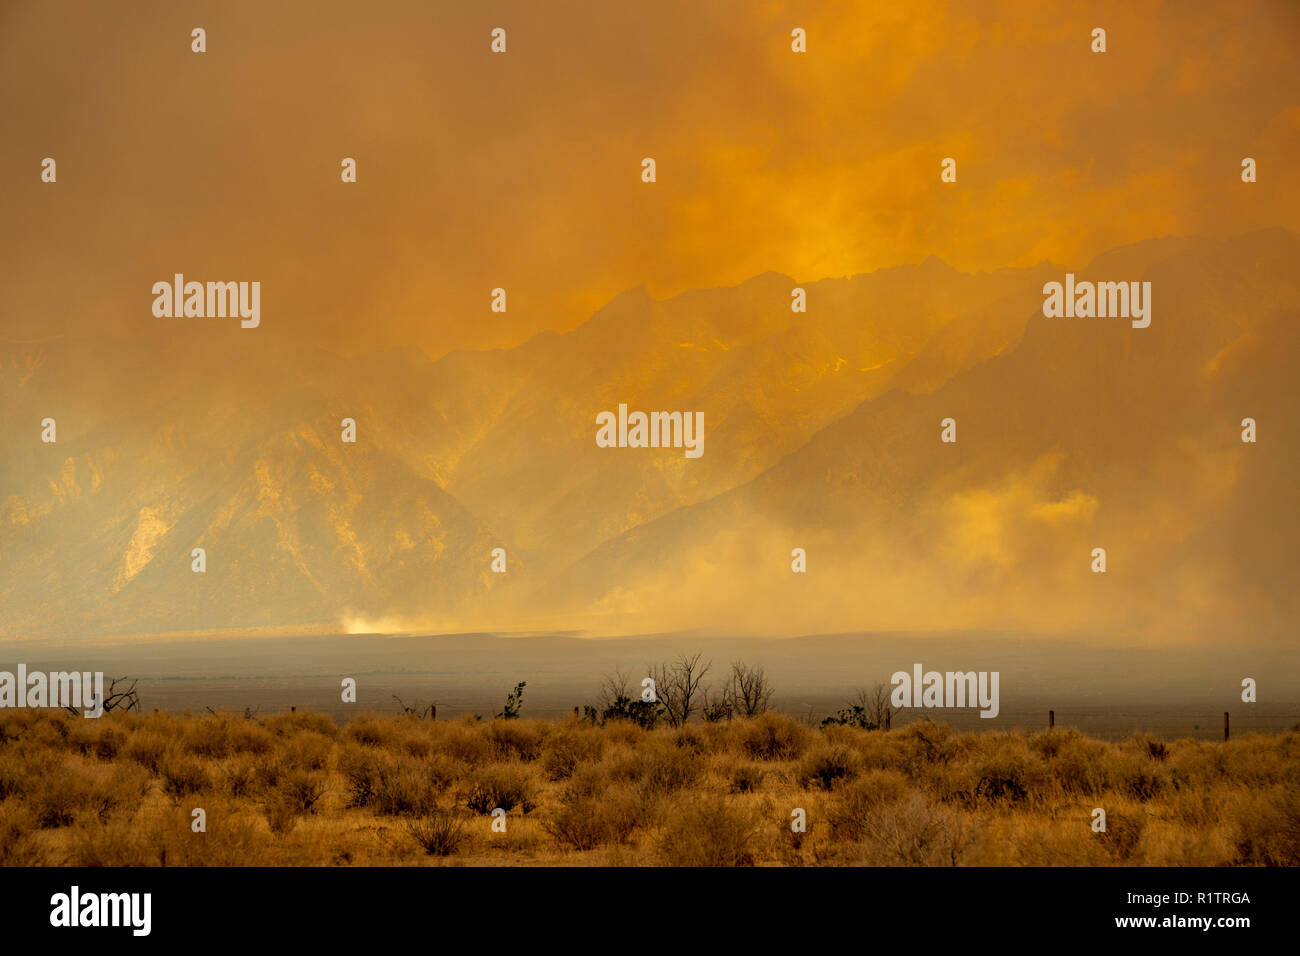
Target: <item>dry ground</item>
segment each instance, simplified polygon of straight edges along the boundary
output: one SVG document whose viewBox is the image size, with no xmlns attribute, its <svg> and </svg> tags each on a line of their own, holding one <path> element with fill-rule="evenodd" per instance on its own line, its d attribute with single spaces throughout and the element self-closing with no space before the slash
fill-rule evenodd
<svg viewBox="0 0 1300 956">
<path fill-rule="evenodd" d="M 111 714 L 94 721 L 55 711 L 21 710 L 0 715 L 0 863 L 70 865 L 751 865 L 1295 865 L 1300 863 L 1300 732 L 1247 736 L 1225 743 L 1135 737 L 1123 743 L 1100 742 L 1073 731 L 963 734 L 929 721 L 888 732 L 835 727 L 818 731 L 782 715 L 648 731 L 620 721 L 600 728 L 575 720 L 428 721 L 409 716 L 364 715 L 339 728 L 328 717 L 308 713 L 267 717 Z M 491 811 L 506 809 L 506 831 L 493 833 Z M 1092 832 L 1093 809 L 1106 810 L 1107 831 Z M 807 832 L 792 832 L 792 811 L 806 811 Z M 195 808 L 205 811 L 206 833 L 192 830 Z"/>
</svg>

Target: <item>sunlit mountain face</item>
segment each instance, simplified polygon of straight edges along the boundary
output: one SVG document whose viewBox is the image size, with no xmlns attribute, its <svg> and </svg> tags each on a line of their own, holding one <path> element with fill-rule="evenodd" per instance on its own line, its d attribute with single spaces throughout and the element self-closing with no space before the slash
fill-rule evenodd
<svg viewBox="0 0 1300 956">
<path fill-rule="evenodd" d="M 345 357 L 271 336 L 251 351 L 239 332 L 151 345 L 145 374 L 138 341 L 116 335 L 4 342 L 2 392 L 7 428 L 22 435 L 0 462 L 1 634 L 10 639 L 273 627 L 339 632 L 356 619 L 413 628 L 596 624 L 636 630 L 699 627 L 782 633 L 881 628 L 1013 628 L 1165 641 L 1214 634 L 1279 639 L 1295 614 L 1296 412 L 1291 382 L 1300 309 L 1300 237 L 1270 229 L 1231 240 L 1159 240 L 1118 248 L 1075 270 L 1083 278 L 1151 281 L 1152 323 L 1140 330 L 1121 318 L 1045 318 L 1042 287 L 1068 270 L 1056 264 L 968 275 L 938 260 L 805 284 L 768 272 L 741 284 L 655 300 L 642 288 L 620 295 L 568 334 L 543 333 L 512 349 L 452 352 L 433 362 L 417 347 Z M 703 454 L 691 459 L 678 448 L 598 447 L 595 416 L 619 408 L 703 412 Z M 38 441 L 44 418 L 57 420 L 57 443 Z M 1257 422 L 1258 441 L 1242 442 L 1243 418 Z M 1096 547 L 1107 552 L 1105 575 L 1090 568 Z M 793 573 L 793 549 L 804 549 L 808 572 Z M 791 310 L 793 289 L 806 291 L 807 312 Z M 192 572 L 193 548 L 205 549 L 206 572 Z M 356 443 L 342 441 L 343 419 L 356 421 Z M 943 420 L 953 419 L 956 441 L 941 441 Z M 498 547 L 507 571 L 492 570 Z"/>
<path fill-rule="evenodd" d="M 1031 627 L 1163 640 L 1227 633 L 1251 640 L 1285 636 L 1295 607 L 1288 579 L 1296 522 L 1295 399 L 1289 384 L 1296 359 L 1297 237 L 1272 231 L 1225 243 L 1157 242 L 1116 250 L 1088 266 L 1084 273 L 1142 275 L 1154 285 L 1154 319 L 1146 330 L 1112 319 L 1029 319 L 1019 340 L 922 394 L 895 389 L 863 402 L 757 478 L 727 493 L 626 533 L 577 563 L 569 584 L 593 596 L 615 594 L 623 581 L 643 607 L 711 606 L 758 627 L 765 618 L 819 628 L 950 626 Z M 1243 420 L 1272 421 L 1277 444 L 1243 443 Z M 790 546 L 808 548 L 809 574 L 789 574 Z M 1099 546 L 1107 551 L 1107 573 L 1093 573 L 1089 555 Z M 940 422 L 956 421 L 956 443 L 940 442 Z"/>
</svg>

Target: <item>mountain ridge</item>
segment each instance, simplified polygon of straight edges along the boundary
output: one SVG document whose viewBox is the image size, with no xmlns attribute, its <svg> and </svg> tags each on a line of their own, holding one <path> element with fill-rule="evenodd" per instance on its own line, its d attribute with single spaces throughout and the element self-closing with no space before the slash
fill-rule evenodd
<svg viewBox="0 0 1300 956">
<path fill-rule="evenodd" d="M 568 333 L 541 333 L 513 348 L 428 354 L 412 346 L 347 357 L 290 342 L 175 330 L 146 349 L 137 340 L 104 338 L 0 344 L 8 453 L 0 467 L 1 638 L 277 626 L 355 616 L 458 621 L 606 611 L 653 628 L 676 578 L 696 581 L 692 532 L 661 536 L 688 519 L 729 541 L 715 559 L 738 574 L 778 571 L 764 591 L 787 602 L 736 616 L 726 586 L 684 585 L 680 624 L 708 626 L 726 620 L 803 632 L 833 624 L 899 624 L 941 596 L 960 595 L 966 623 L 999 624 L 984 588 L 1008 589 L 1007 570 L 1056 555 L 1033 529 L 1051 521 L 1079 539 L 1144 467 L 1193 469 L 1206 501 L 1226 501 L 1205 461 L 1230 462 L 1197 426 L 1214 402 L 1272 387 L 1268 409 L 1283 418 L 1293 409 L 1282 385 L 1295 344 L 1285 317 L 1300 301 L 1300 238 L 1284 230 L 1263 230 L 1229 240 L 1170 237 L 1113 249 L 1092 260 L 1116 279 L 1155 277 L 1153 327 L 1060 324 L 1041 317 L 1041 283 L 1066 271 L 1053 263 L 968 275 L 938 259 L 806 284 L 809 312 L 790 312 L 792 278 L 770 271 L 733 286 L 653 300 L 643 286 L 620 294 Z M 884 579 L 921 582 L 950 560 L 955 576 L 890 605 L 885 621 L 857 621 L 851 599 L 824 600 L 829 617 L 800 624 L 787 541 L 801 527 L 811 555 L 878 572 L 891 552 L 907 558 Z M 706 454 L 695 462 L 669 450 L 612 451 L 594 446 L 594 414 L 624 402 L 635 408 L 704 410 Z M 1084 417 L 1087 455 L 1049 436 L 1035 398 L 1067 397 Z M 1208 394 L 1190 402 L 1152 396 L 1117 419 L 1117 397 L 1144 374 Z M 1276 498 L 1295 491 L 1281 479 L 1289 461 L 1259 447 L 1266 470 L 1250 467 L 1239 476 Z M 945 402 L 960 404 L 958 445 L 939 448 L 939 414 Z M 190 575 L 190 550 L 216 541 L 206 575 Z M 1145 458 L 1142 443 L 1167 419 L 1178 427 Z M 1273 612 L 1283 574 L 1257 569 Z M 38 444 L 38 422 L 58 419 L 58 445 Z M 224 576 L 231 593 L 196 601 L 195 594 Z M 507 549 L 508 574 L 488 570 L 492 547 Z M 1013 532 L 1033 538 L 1033 548 L 983 539 Z M 357 445 L 337 440 L 344 417 L 357 421 Z M 1262 549 L 1286 565 L 1277 535 L 1265 535 Z M 936 515 L 965 531 L 934 535 Z M 842 546 L 853 535 L 864 536 L 863 556 Z M 866 490 L 874 511 L 845 505 Z M 146 388 L 123 387 L 147 368 Z M 1006 621 L 1042 625 L 1016 611 Z M 1206 542 L 1232 535 L 1216 525 Z"/>
</svg>

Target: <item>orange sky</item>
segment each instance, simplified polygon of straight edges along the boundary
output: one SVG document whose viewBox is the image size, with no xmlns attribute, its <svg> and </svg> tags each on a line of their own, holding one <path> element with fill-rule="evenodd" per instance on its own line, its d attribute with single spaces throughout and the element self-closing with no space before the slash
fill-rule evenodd
<svg viewBox="0 0 1300 956">
<path fill-rule="evenodd" d="M 262 335 L 285 335 L 347 353 L 415 342 L 435 357 L 452 348 L 510 346 L 543 329 L 570 329 L 621 290 L 644 284 L 655 298 L 777 270 L 807 281 L 939 256 L 965 270 L 1055 261 L 1075 266 L 1118 244 L 1171 233 L 1228 236 L 1267 225 L 1300 226 L 1300 193 L 1289 187 L 1300 145 L 1300 6 L 1290 2 L 1154 3 L 795 3 L 716 0 L 654 3 L 323 3 L 303 9 L 259 2 L 94 4 L 6 2 L 0 9 L 0 173 L 5 184 L 0 249 L 5 335 L 32 336 L 105 329 L 126 334 L 207 335 L 202 324 L 158 328 L 149 287 L 179 270 L 197 279 L 262 281 Z M 1242 185 L 1238 166 L 1243 155 L 1258 159 L 1260 182 Z M 959 183 L 940 184 L 939 159 L 958 158 Z M 358 159 L 359 183 L 339 183 L 341 157 Z M 489 30 L 507 28 L 509 53 L 489 53 Z M 492 287 L 508 289 L 509 313 L 488 312 Z M 58 159 L 58 184 L 39 183 L 42 157 Z M 191 27 L 208 29 L 208 53 L 189 52 Z M 657 158 L 659 182 L 640 183 L 641 157 Z M 808 30 L 808 54 L 789 52 L 792 27 Z M 1092 27 L 1108 29 L 1108 53 L 1089 52 Z"/>
</svg>

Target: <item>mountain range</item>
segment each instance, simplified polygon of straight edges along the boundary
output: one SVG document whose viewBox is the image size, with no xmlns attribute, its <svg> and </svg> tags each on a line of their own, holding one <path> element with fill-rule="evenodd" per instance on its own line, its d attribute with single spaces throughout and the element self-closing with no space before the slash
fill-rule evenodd
<svg viewBox="0 0 1300 956">
<path fill-rule="evenodd" d="M 543 333 L 511 349 L 451 352 L 433 361 L 416 347 L 345 357 L 275 334 L 272 294 L 256 331 L 151 316 L 142 292 L 140 336 L 0 340 L 4 449 L 0 467 L 0 639 L 75 638 L 255 628 L 315 631 L 529 627 L 591 627 L 625 633 L 687 628 L 790 634 L 867 629 L 1021 629 L 1127 641 L 1287 639 L 1296 616 L 1297 319 L 1300 315 L 1300 236 L 1275 228 L 1227 240 L 1168 237 L 1114 249 L 1077 270 L 1050 263 L 970 275 L 936 259 L 862 275 L 801 283 L 776 273 L 656 301 L 642 287 L 621 294 L 569 333 Z M 1152 323 L 1043 317 L 1043 285 L 1069 272 L 1098 281 L 1151 281 Z M 619 407 L 704 412 L 705 455 L 689 460 L 677 449 L 597 448 L 595 414 Z M 508 572 L 492 573 L 491 550 L 506 550 Z M 57 443 L 40 441 L 44 418 L 57 420 Z M 808 573 L 792 573 L 792 549 L 805 549 Z M 356 444 L 340 441 L 342 419 L 356 420 Z M 791 311 L 793 288 L 806 289 L 807 312 Z M 206 573 L 191 572 L 192 549 L 206 550 Z M 1242 419 L 1257 422 L 1258 441 L 1242 442 Z M 940 441 L 941 421 L 954 419 L 957 441 Z M 1106 549 L 1106 573 L 1094 573 L 1094 548 Z"/>
</svg>

